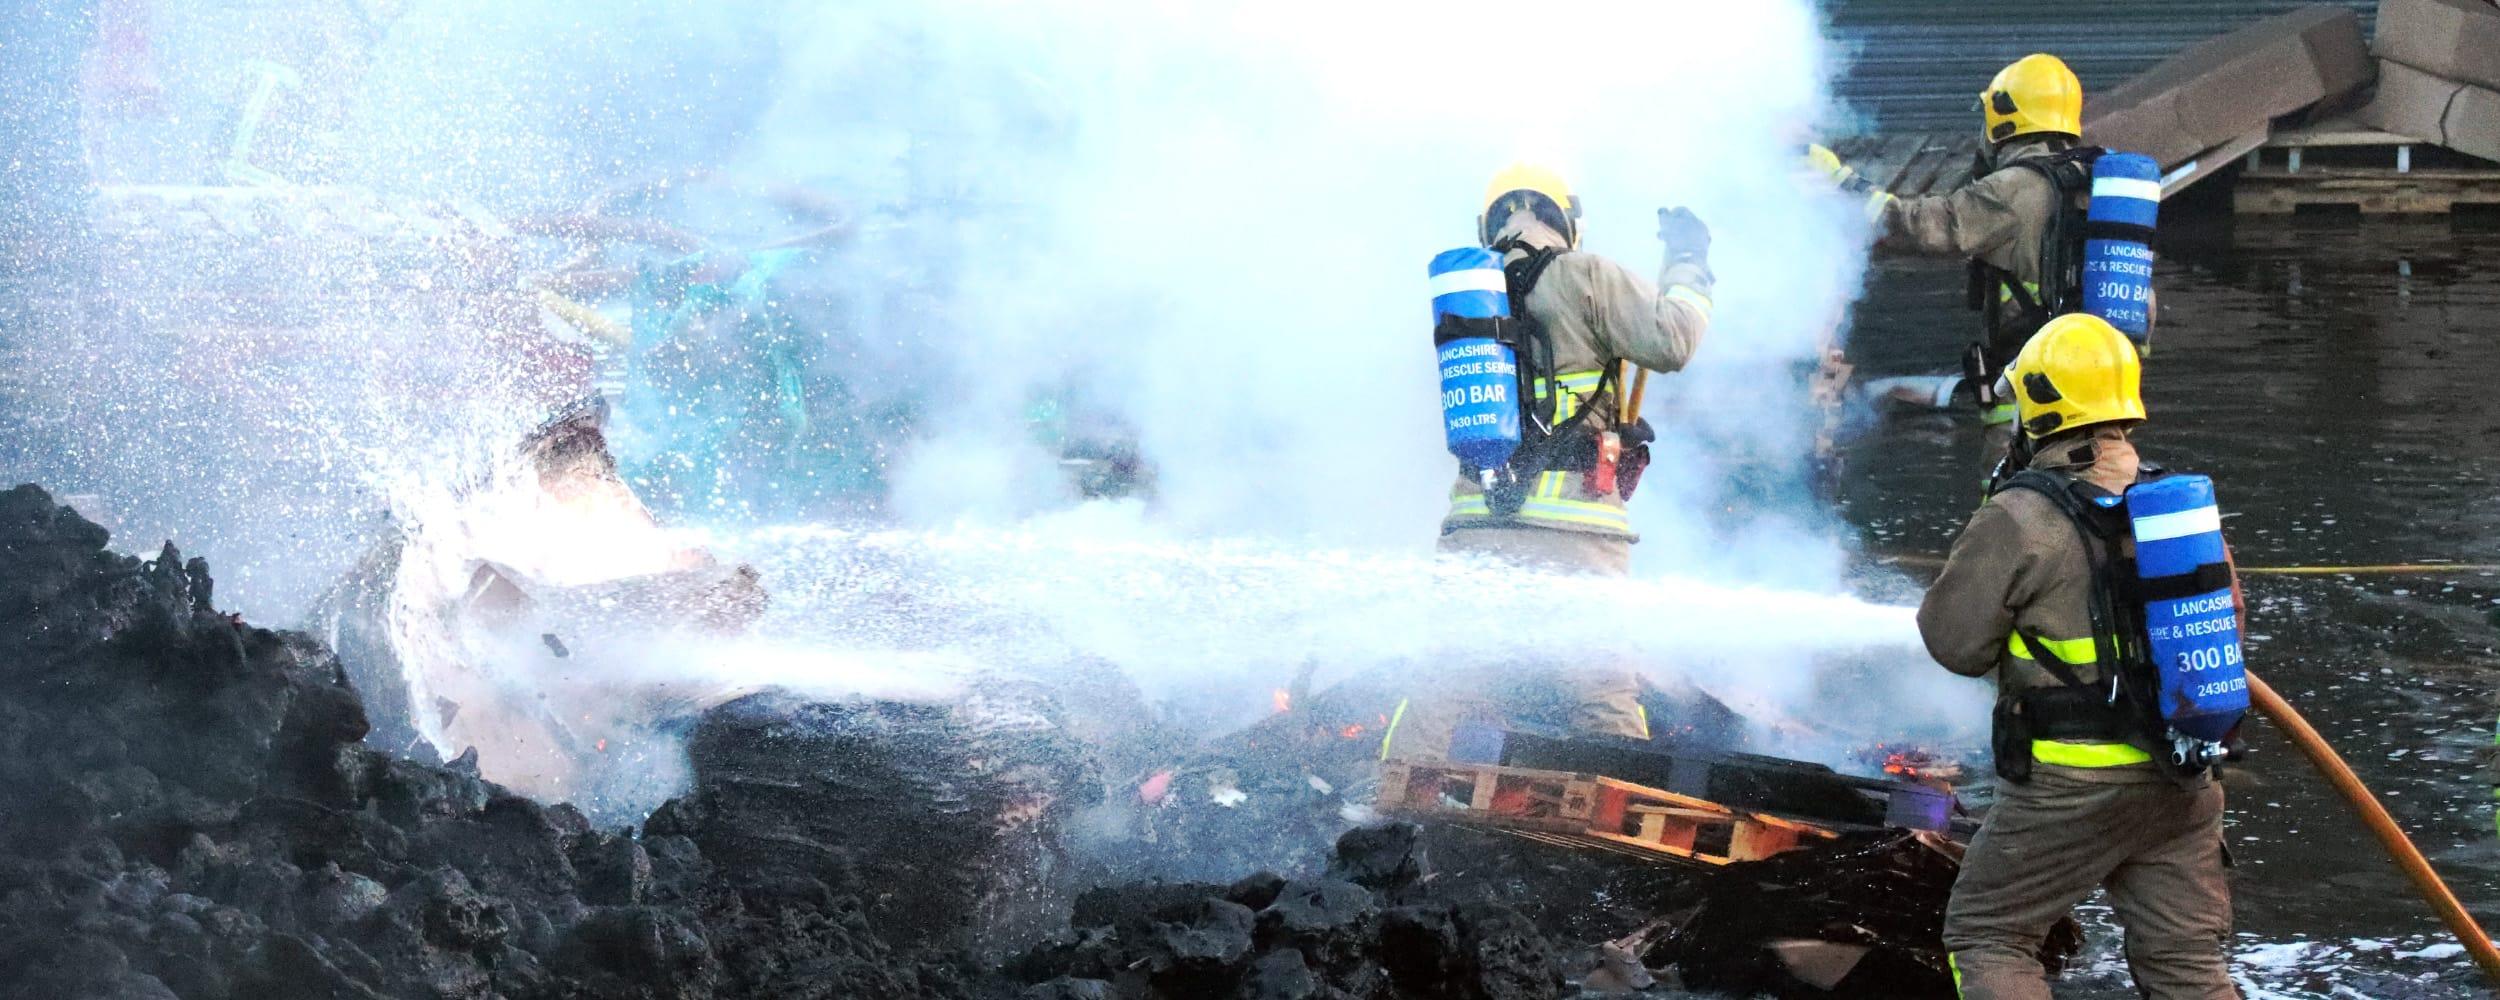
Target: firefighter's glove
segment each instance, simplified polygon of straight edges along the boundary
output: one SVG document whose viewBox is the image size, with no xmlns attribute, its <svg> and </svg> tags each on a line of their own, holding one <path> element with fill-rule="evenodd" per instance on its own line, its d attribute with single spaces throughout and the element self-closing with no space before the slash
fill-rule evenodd
<svg viewBox="0 0 2500 1000">
<path fill-rule="evenodd" d="M 1711 242 L 1711 235 L 1707 226 L 1686 207 L 1661 208 L 1658 213 L 1658 236 L 1665 247 L 1667 259 L 1670 263 L 1688 262 L 1706 265 Z"/>
<path fill-rule="evenodd" d="M 1897 199 L 1843 162 L 1834 151 L 1821 145 L 1809 144 L 1799 158 L 1805 176 L 1825 180 L 1836 190 L 1855 196 L 1861 200 L 1866 217 L 1871 222 L 1880 222 L 1887 207 Z"/>
<path fill-rule="evenodd" d="M 1818 144 L 1808 144 L 1801 156 L 1801 169 L 1809 175 L 1825 178 L 1835 189 L 1847 189 L 1858 176 L 1855 171 L 1844 163 L 1833 150 Z"/>
</svg>

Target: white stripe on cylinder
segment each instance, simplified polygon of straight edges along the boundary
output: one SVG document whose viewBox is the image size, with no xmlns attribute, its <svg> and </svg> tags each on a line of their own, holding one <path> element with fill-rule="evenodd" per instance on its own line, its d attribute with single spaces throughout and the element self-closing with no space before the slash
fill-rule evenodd
<svg viewBox="0 0 2500 1000">
<path fill-rule="evenodd" d="M 2167 540 L 2203 533 L 2218 532 L 2220 527 L 2218 507 L 2209 506 L 2133 519 L 2134 536 L 2139 543 Z"/>
<path fill-rule="evenodd" d="M 2092 197 L 2129 198 L 2159 203 L 2162 196 L 2161 184 L 2155 180 L 2114 177 L 2095 177 L 2092 183 Z"/>
<path fill-rule="evenodd" d="M 1476 291 L 1507 293 L 1508 289 L 1505 272 L 1499 269 L 1487 268 L 1478 268 L 1446 272 L 1431 276 L 1431 292 L 1434 297 L 1457 292 Z"/>
</svg>

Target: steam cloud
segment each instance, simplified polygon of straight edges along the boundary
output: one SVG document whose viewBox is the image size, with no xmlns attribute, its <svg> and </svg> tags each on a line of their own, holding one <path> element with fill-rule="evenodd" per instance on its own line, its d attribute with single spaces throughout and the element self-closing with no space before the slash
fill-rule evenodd
<svg viewBox="0 0 2500 1000">
<path fill-rule="evenodd" d="M 693 165 L 732 181 L 682 195 L 682 217 L 727 246 L 788 235 L 747 191 L 765 183 L 803 183 L 858 207 L 901 207 L 855 237 L 849 271 L 823 279 L 858 379 L 928 406 L 892 477 L 897 530 L 781 526 L 726 532 L 713 543 L 763 566 L 777 605 L 752 644 L 623 665 L 613 677 L 732 685 L 818 676 L 827 687 L 903 688 L 860 654 L 911 643 L 828 613 L 868 567 L 906 560 L 914 584 L 944 581 L 985 608 L 1049 629 L 1013 633 L 1026 649 L 1105 657 L 1159 696 L 1233 697 L 1255 715 L 1263 692 L 1312 658 L 1338 672 L 1531 648 L 1541 655 L 1627 654 L 1767 714 L 1828 715 L 1867 691 L 1972 720 L 1974 689 L 1932 683 L 1905 611 L 1838 596 L 1843 552 L 1799 484 L 1812 419 L 1795 384 L 1859 288 L 1867 232 L 1847 206 L 1804 192 L 1794 178 L 1795 146 L 1825 114 L 1829 63 L 1814 9 L 1805 0 L 1412 4 L 1305 0 L 884 0 L 839 4 L 437 0 L 411 3 L 314 92 L 332 115 L 302 142 L 324 178 L 389 191 L 475 198 L 505 213 L 569 203 L 619 180 Z M 1654 383 L 1648 413 L 1665 435 L 1634 514 L 1638 584 L 1565 583 L 1427 561 L 1453 467 L 1440 442 L 1422 266 L 1437 250 L 1470 242 L 1484 178 L 1522 157 L 1558 165 L 1585 195 L 1587 249 L 1653 271 L 1652 209 L 1688 205 L 1713 227 L 1717 320 L 1692 369 Z M 207 460 L 226 473 L 218 522 L 284 499 L 305 534 L 361 538 L 350 514 L 388 497 L 410 521 L 450 518 L 444 482 L 477 477 L 489 442 L 530 421 L 496 412 L 494 394 L 454 408 L 392 403 L 387 379 L 287 382 L 311 419 L 252 424 L 261 444 Z M 1037 390 L 1070 385 L 1127 419 L 1158 474 L 1156 501 L 1070 506 L 1052 459 L 1024 434 L 1024 406 Z M 99 492 L 144 482 L 168 529 L 187 515 L 156 454 L 125 447 L 72 465 Z M 212 4 L 168 0 L 159 19 L 169 62 L 207 75 L 228 24 Z M 1572 612 L 1452 627 L 1451 603 L 1502 612 L 1547 605 L 1560 592 Z M 61 387 L 131 363 L 107 350 L 44 378 Z M 166 138 L 157 160 L 199 160 L 215 138 Z M 319 467 L 263 461 L 293 441 L 322 443 Z M 290 614 L 305 585 L 256 592 L 237 596 Z M 275 49 L 356 47 L 337 32 L 317 41 L 261 38 Z M 247 561 L 256 542 L 237 528 L 218 537 Z M 353 547 L 323 546 L 325 574 Z M 117 418 L 93 414 L 97 441 Z"/>
</svg>

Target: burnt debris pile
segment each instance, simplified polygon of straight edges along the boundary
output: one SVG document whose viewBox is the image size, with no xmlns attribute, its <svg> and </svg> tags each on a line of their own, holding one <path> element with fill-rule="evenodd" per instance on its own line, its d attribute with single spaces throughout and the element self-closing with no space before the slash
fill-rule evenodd
<svg viewBox="0 0 2500 1000">
<path fill-rule="evenodd" d="M 692 786 L 637 828 L 598 828 L 573 806 L 542 804 L 480 777 L 474 750 L 440 766 L 369 746 L 367 713 L 338 658 L 304 635 L 256 628 L 215 609 L 207 566 L 167 548 L 151 561 L 111 553 L 105 531 L 27 485 L 0 494 L 0 998 L 313 998 L 442 997 L 574 1000 L 744 997 L 1361 1000 L 1560 998 L 1585 987 L 1648 988 L 1651 968 L 1676 968 L 1684 986 L 1801 996 L 1924 996 L 1950 989 L 1934 944 L 1934 916 L 1958 859 L 1934 838 L 1875 838 L 1731 868 L 1703 880 L 1490 832 L 1394 823 L 1339 832 L 1368 765 L 1376 705 L 1324 716 L 1297 709 L 1206 763 L 1159 772 L 1138 795 L 1150 816 L 1187 815 L 1077 856 L 1079 826 L 1102 827 L 1102 776 L 1047 694 L 998 683 L 952 705 L 810 700 L 771 689 L 704 710 L 687 739 Z M 1118 872 L 1229 878 L 1261 855 L 1280 868 L 1227 883 L 1146 881 L 1073 892 Z M 1184 866 L 1139 845 L 1212 845 Z"/>
<path fill-rule="evenodd" d="M 771 816 L 749 772 L 697 791 L 641 833 L 596 830 L 571 806 L 539 804 L 477 777 L 472 759 L 437 767 L 395 758 L 364 746 L 367 719 L 336 658 L 304 636 L 255 628 L 215 610 L 207 567 L 172 550 L 148 562 L 108 552 L 105 532 L 29 485 L 0 494 L 0 985 L 0 994 L 56 998 L 978 996 L 979 971 L 929 942 L 968 918 L 973 893 L 949 886 L 902 907 L 885 898 L 916 895 L 897 884 L 866 894 L 862 885 L 913 865 L 962 867 L 1002 837 L 999 826 L 954 821 L 1012 792 L 983 786 L 977 769 L 951 784 L 907 786 L 844 833 Z M 847 768 L 896 769 L 930 740 L 850 740 Z M 777 832 L 812 833 L 783 839 L 821 875 L 801 876 L 761 842 Z M 882 735 L 943 733 L 945 726 L 871 712 Z M 908 857 L 860 845 L 909 839 Z M 740 719 L 728 715 L 705 725 L 732 734 Z M 791 810 L 840 805 L 785 799 Z"/>
<path fill-rule="evenodd" d="M 1569 996 L 1557 948 L 1520 912 L 1494 903 L 1454 903 L 1429 898 L 1421 883 L 1427 871 L 1416 827 L 1399 824 L 1350 831 L 1338 841 L 1335 859 L 1320 877 L 1290 878 L 1262 872 L 1233 883 L 1144 883 L 1088 891 L 1075 900 L 1071 935 L 1031 950 L 1008 965 L 1009 974 L 1025 983 L 1028 1000 L 1075 1000 L 1147 997 L 1242 998 L 1246 1000 L 1429 997 L 1463 1000 L 1521 1000 Z"/>
</svg>

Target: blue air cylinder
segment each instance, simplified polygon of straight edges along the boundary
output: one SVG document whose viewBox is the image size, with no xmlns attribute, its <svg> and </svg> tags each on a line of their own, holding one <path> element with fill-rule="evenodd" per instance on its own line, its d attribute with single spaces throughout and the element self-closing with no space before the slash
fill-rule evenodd
<svg viewBox="0 0 2500 1000">
<path fill-rule="evenodd" d="M 2083 310 L 2104 319 L 2142 346 L 2151 330 L 2154 253 L 2150 245 L 2155 228 L 2161 193 L 2160 171 L 2155 160 L 2139 154 L 2111 152 L 2096 158 L 2093 167 L 2081 277 Z"/>
<path fill-rule="evenodd" d="M 1515 349 L 1503 339 L 1502 321 L 1510 317 L 1508 287 L 1501 256 L 1485 248 L 1467 247 L 1441 252 L 1429 265 L 1447 447 L 1472 474 L 1505 466 L 1521 441 L 1521 412 L 1518 400 L 1518 373 Z"/>
<path fill-rule="evenodd" d="M 2160 713 L 2177 732 L 2208 742 L 2219 742 L 2250 706 L 2239 628 L 2212 482 L 2202 475 L 2175 475 L 2130 487 L 2125 498 L 2136 544 L 2136 570 L 2146 602 L 2144 620 L 2160 682 Z"/>
</svg>

